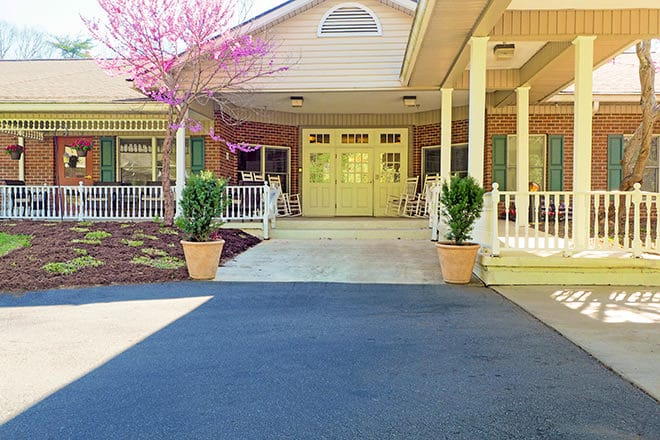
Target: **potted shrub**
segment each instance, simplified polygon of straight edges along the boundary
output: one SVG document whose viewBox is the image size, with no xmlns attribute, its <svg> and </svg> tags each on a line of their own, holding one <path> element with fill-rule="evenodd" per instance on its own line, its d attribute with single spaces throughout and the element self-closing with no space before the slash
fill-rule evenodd
<svg viewBox="0 0 660 440">
<path fill-rule="evenodd" d="M 219 220 L 226 205 L 226 180 L 217 177 L 210 171 L 202 171 L 189 177 L 183 190 L 181 202 L 181 212 L 175 223 L 187 235 L 187 240 L 181 240 L 190 277 L 194 279 L 214 279 L 218 268 L 224 241 L 215 237 L 214 232 L 223 224 Z"/>
<path fill-rule="evenodd" d="M 443 278 L 448 283 L 464 284 L 469 283 L 480 245 L 469 242 L 475 222 L 482 214 L 484 190 L 472 176 L 461 177 L 454 176 L 449 183 L 444 182 L 442 186 L 441 200 L 441 214 L 449 230 L 446 234 L 447 242 L 440 242 L 436 244 L 440 261 Z"/>
<path fill-rule="evenodd" d="M 12 160 L 19 160 L 24 150 L 24 147 L 20 145 L 14 144 L 5 147 L 5 150 L 7 154 L 9 154 Z"/>
</svg>

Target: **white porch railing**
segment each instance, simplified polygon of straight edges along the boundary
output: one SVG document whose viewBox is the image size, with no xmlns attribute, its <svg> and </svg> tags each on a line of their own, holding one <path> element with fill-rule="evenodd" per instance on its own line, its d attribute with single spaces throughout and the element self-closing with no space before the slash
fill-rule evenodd
<svg viewBox="0 0 660 440">
<path fill-rule="evenodd" d="M 500 255 L 503 250 L 513 249 L 527 251 L 559 251 L 566 255 L 587 250 L 630 252 L 634 257 L 639 257 L 645 252 L 660 253 L 660 194 L 641 191 L 638 184 L 631 192 L 609 191 L 593 191 L 585 194 L 563 191 L 519 192 L 498 191 L 498 185 L 494 183 L 492 192 L 485 195 L 484 213 L 475 231 L 475 238 L 495 256 Z M 430 226 L 432 230 L 432 239 L 436 241 L 445 229 L 440 216 L 440 185 L 432 187 Z M 573 218 L 573 207 L 577 197 L 585 197 L 589 218 L 579 219 Z M 573 235 L 580 229 L 585 230 L 583 238 Z M 583 224 L 576 226 L 577 221 Z"/>
<path fill-rule="evenodd" d="M 161 186 L 85 186 L 81 184 L 77 186 L 20 185 L 0 185 L 0 219 L 63 220 L 150 220 L 164 216 L 163 190 Z M 227 186 L 226 191 L 229 202 L 220 220 L 225 221 L 263 221 L 264 237 L 268 238 L 269 220 L 274 222 L 271 191 L 267 185 L 261 186 Z"/>
</svg>

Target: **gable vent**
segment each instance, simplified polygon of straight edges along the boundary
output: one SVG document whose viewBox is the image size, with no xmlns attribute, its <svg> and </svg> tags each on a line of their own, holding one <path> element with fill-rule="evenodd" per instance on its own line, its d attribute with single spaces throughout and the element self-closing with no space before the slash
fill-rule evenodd
<svg viewBox="0 0 660 440">
<path fill-rule="evenodd" d="M 318 36 L 358 36 L 371 35 L 375 36 L 382 35 L 382 30 L 381 25 L 375 14 L 364 5 L 350 3 L 352 4 L 342 4 L 330 10 L 322 19 L 318 31 Z"/>
</svg>

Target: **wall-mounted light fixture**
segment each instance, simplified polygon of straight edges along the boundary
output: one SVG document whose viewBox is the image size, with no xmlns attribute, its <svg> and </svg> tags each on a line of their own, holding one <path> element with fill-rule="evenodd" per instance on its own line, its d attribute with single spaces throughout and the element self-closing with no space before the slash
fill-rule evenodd
<svg viewBox="0 0 660 440">
<path fill-rule="evenodd" d="M 403 99 L 404 106 L 409 107 L 415 107 L 417 104 L 416 100 L 416 96 L 404 96 Z"/>
<path fill-rule="evenodd" d="M 501 43 L 495 45 L 493 49 L 493 53 L 498 60 L 507 60 L 513 58 L 515 49 L 515 44 L 511 43 Z"/>
<path fill-rule="evenodd" d="M 291 96 L 290 98 L 290 102 L 292 107 L 301 107 L 303 106 L 304 100 L 302 96 Z"/>
</svg>

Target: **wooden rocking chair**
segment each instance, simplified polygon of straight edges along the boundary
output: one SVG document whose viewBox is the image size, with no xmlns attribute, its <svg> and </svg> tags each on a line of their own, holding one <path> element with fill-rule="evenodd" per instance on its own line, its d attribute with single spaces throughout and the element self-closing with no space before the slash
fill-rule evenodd
<svg viewBox="0 0 660 440">
<path fill-rule="evenodd" d="M 386 202 L 386 207 L 385 211 L 386 215 L 393 215 L 400 216 L 409 214 L 409 204 L 412 205 L 417 196 L 417 189 L 419 178 L 419 176 L 415 177 L 407 178 L 405 184 L 403 192 L 397 195 L 388 195 Z"/>
</svg>

